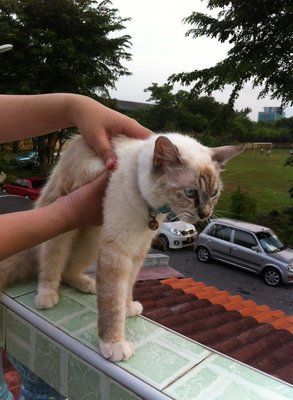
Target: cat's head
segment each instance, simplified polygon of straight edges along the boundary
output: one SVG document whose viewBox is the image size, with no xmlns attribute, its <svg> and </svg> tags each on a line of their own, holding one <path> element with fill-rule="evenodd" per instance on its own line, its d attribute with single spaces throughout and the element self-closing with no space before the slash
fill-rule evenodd
<svg viewBox="0 0 293 400">
<path fill-rule="evenodd" d="M 156 198 L 155 200 L 155 207 L 169 207 L 178 217 L 188 222 L 194 223 L 207 218 L 211 215 L 220 195 L 222 188 L 222 183 L 220 177 L 220 172 L 224 164 L 233 157 L 242 152 L 244 146 L 226 146 L 214 148 L 208 148 L 190 137 L 177 134 L 161 135 L 155 140 L 151 172 L 151 178 Z"/>
</svg>

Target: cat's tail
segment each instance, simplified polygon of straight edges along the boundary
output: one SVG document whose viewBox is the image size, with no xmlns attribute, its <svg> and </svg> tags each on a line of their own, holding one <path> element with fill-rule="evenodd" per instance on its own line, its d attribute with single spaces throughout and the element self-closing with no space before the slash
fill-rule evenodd
<svg viewBox="0 0 293 400">
<path fill-rule="evenodd" d="M 31 249 L 26 250 L 19 253 L 11 256 L 0 262 L 0 294 L 7 287 L 11 285 L 32 279 L 37 277 L 38 271 L 38 267 L 36 247 Z"/>
</svg>

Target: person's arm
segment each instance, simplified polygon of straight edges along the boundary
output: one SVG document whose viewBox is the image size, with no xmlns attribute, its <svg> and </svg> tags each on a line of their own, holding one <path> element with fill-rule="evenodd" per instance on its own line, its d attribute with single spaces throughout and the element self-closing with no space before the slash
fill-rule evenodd
<svg viewBox="0 0 293 400">
<path fill-rule="evenodd" d="M 38 244 L 60 234 L 71 230 L 77 228 L 101 224 L 103 216 L 102 209 L 102 201 L 104 193 L 108 180 L 109 172 L 104 172 L 99 178 L 66 196 L 63 196 L 53 203 L 47 206 L 31 210 L 0 215 L 0 261 L 9 256 Z"/>
<path fill-rule="evenodd" d="M 0 121 L 0 142 L 4 143 L 25 138 L 38 136 L 61 129 L 67 128 L 73 126 L 78 127 L 88 144 L 93 147 L 96 151 L 104 160 L 106 165 L 111 169 L 113 162 L 116 158 L 110 143 L 110 138 L 115 135 L 122 134 L 132 137 L 142 138 L 146 138 L 151 135 L 151 131 L 141 125 L 136 121 L 120 113 L 106 107 L 89 97 L 75 94 L 59 93 L 53 94 L 31 95 L 0 95 L 0 108 L 1 112 Z"/>
<path fill-rule="evenodd" d="M 74 94 L 45 94 L 43 95 L 0 95 L 0 143 L 10 142 L 16 140 L 42 135 L 57 130 L 74 126 L 78 127 L 85 139 L 103 159 L 107 169 L 114 169 L 116 162 L 116 158 L 110 142 L 112 136 L 123 134 L 131 137 L 146 138 L 153 134 L 134 120 L 126 116 L 108 108 L 88 97 Z M 57 235 L 72 229 L 95 224 L 99 225 L 102 221 L 102 201 L 108 177 L 105 173 L 102 177 L 70 194 L 61 198 L 54 203 L 42 209 L 36 209 L 29 211 L 0 215 L 0 260 L 10 255 L 47 240 Z"/>
</svg>

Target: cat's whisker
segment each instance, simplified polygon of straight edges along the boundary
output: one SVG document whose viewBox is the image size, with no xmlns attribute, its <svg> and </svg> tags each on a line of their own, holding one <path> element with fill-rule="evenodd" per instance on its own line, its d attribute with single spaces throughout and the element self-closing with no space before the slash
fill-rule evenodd
<svg viewBox="0 0 293 400">
<path fill-rule="evenodd" d="M 222 214 L 232 214 L 228 211 L 220 210 L 217 209 L 216 213 L 217 211 L 217 214 L 221 215 Z"/>
<path fill-rule="evenodd" d="M 183 217 L 189 214 L 187 212 L 183 212 L 179 214 L 176 216 L 176 217 L 180 219 L 181 219 L 182 215 Z"/>
<path fill-rule="evenodd" d="M 214 213 L 212 213 L 210 217 L 211 219 L 215 219 L 220 218 Z"/>
<path fill-rule="evenodd" d="M 177 215 L 177 218 L 181 219 L 182 221 L 188 222 L 190 221 L 190 217 L 194 217 L 196 215 L 193 215 L 190 213 L 186 211 L 183 212 Z M 186 217 L 186 221 L 185 220 Z"/>
</svg>

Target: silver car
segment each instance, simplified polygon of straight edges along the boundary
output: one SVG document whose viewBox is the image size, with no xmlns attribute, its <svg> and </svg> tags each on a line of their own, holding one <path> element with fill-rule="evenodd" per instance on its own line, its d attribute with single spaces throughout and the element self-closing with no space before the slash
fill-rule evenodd
<svg viewBox="0 0 293 400">
<path fill-rule="evenodd" d="M 293 283 L 293 249 L 284 246 L 271 229 L 261 226 L 241 221 L 229 219 L 216 219 L 209 223 L 204 230 L 200 233 L 196 242 L 195 249 L 198 258 L 201 262 L 206 263 L 212 258 L 241 268 L 253 272 L 262 276 L 266 284 L 271 286 L 275 286 L 282 282 L 289 283 Z"/>
</svg>

